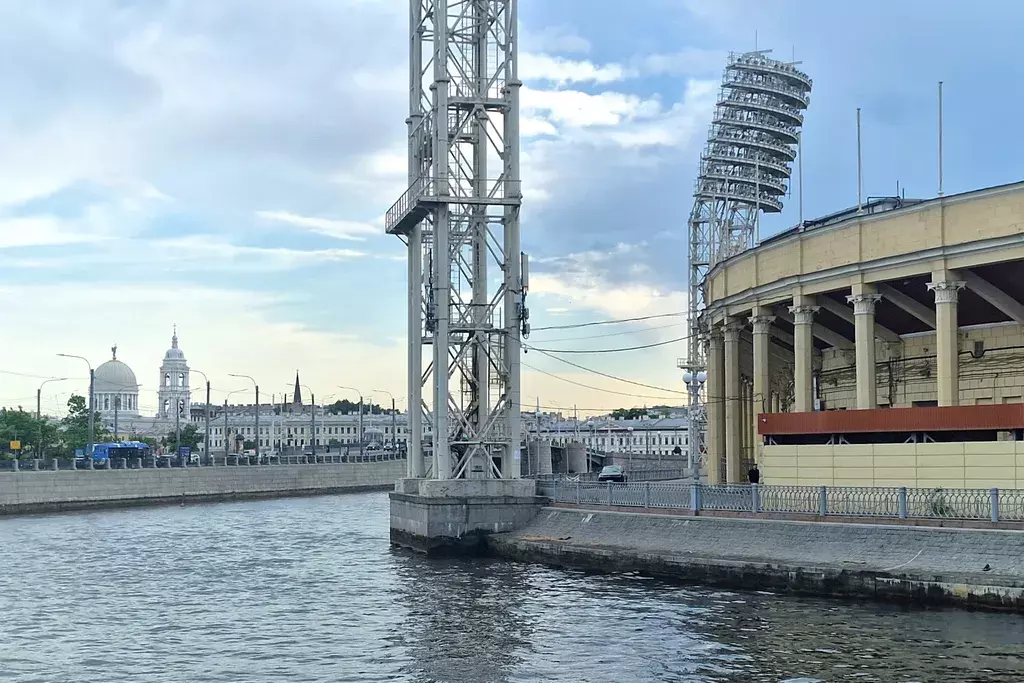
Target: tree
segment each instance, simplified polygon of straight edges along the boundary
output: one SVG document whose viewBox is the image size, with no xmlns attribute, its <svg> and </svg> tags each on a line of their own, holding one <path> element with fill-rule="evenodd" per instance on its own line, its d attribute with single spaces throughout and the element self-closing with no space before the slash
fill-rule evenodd
<svg viewBox="0 0 1024 683">
<path fill-rule="evenodd" d="M 611 412 L 612 419 L 631 420 L 640 419 L 649 415 L 648 409 L 644 408 L 630 408 L 626 409 L 617 409 Z"/>
<path fill-rule="evenodd" d="M 334 415 L 341 414 L 345 415 L 353 413 L 358 414 L 359 410 L 359 403 L 350 401 L 347 399 L 337 401 L 333 404 L 326 406 L 326 410 Z M 379 404 L 369 403 L 363 403 L 363 410 L 364 414 L 377 415 L 391 413 L 389 408 L 386 412 Z"/>
<path fill-rule="evenodd" d="M 89 411 L 85 397 L 75 394 L 70 397 L 67 404 L 68 408 L 68 414 L 61 422 L 61 438 L 65 453 L 73 455 L 75 450 L 80 448 L 84 449 L 89 441 Z M 110 439 L 112 434 L 104 425 L 98 413 L 94 413 L 94 443 L 101 443 Z"/>
<path fill-rule="evenodd" d="M 47 420 L 37 420 L 34 414 L 24 411 L 20 406 L 16 409 L 0 408 L 0 453 L 9 453 L 13 456 L 25 453 L 37 454 L 40 435 L 44 444 L 53 444 L 56 436 L 56 428 Z M 21 447 L 16 453 L 10 450 L 10 441 L 20 441 Z"/>
<path fill-rule="evenodd" d="M 193 451 L 197 450 L 199 445 L 204 439 L 204 435 L 199 429 L 197 425 L 192 423 L 188 423 L 181 428 L 181 446 L 186 447 Z M 164 439 L 165 445 L 171 450 L 176 453 L 178 452 L 177 434 L 176 430 L 171 430 Z"/>
</svg>

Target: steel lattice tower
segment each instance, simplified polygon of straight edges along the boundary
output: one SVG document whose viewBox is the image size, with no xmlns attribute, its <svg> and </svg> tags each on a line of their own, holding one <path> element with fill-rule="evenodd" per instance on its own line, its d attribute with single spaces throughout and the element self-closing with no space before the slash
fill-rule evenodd
<svg viewBox="0 0 1024 683">
<path fill-rule="evenodd" d="M 704 342 L 707 336 L 706 322 L 703 318 L 706 302 L 705 279 L 715 264 L 756 245 L 760 212 L 780 212 L 783 206 L 781 198 L 787 193 L 792 164 L 797 154 L 804 111 L 808 106 L 812 80 L 791 63 L 770 59 L 765 50 L 730 55 L 695 187 L 695 199 L 689 221 L 689 329 L 688 358 L 679 365 L 695 374 L 706 369 Z M 690 452 L 700 453 L 706 420 L 705 402 L 700 392 L 691 392 Z"/>
<path fill-rule="evenodd" d="M 410 98 L 408 171 L 410 187 L 386 214 L 386 232 L 399 236 L 408 245 L 408 342 L 409 476 L 443 479 L 470 477 L 514 478 L 520 473 L 520 335 L 528 332 L 526 261 L 520 251 L 520 164 L 517 0 L 410 0 Z M 423 362 L 426 348 L 431 350 L 426 369 Z M 430 437 L 421 438 L 424 426 L 430 429 Z"/>
</svg>

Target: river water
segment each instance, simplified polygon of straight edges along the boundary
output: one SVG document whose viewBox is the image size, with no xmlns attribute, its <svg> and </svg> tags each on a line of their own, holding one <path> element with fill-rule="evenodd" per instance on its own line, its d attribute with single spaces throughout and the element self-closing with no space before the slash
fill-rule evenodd
<svg viewBox="0 0 1024 683">
<path fill-rule="evenodd" d="M 496 561 L 434 561 L 389 549 L 387 496 L 379 493 L 331 497 L 97 512 L 0 519 L 0 681 L 12 683 L 230 682 L 234 683 L 371 681 L 464 682 L 583 681 L 587 682 L 706 681 L 895 681 L 1024 681 L 1024 617 L 921 610 L 682 587 L 641 578 L 596 576 Z"/>
</svg>

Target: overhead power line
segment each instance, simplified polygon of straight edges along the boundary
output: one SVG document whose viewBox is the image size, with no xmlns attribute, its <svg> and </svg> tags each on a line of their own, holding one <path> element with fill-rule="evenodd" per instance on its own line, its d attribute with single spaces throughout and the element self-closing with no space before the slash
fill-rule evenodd
<svg viewBox="0 0 1024 683">
<path fill-rule="evenodd" d="M 649 332 L 685 326 L 689 323 L 684 322 L 679 323 L 674 323 L 652 327 L 645 327 L 641 329 L 628 330 L 603 334 L 581 336 L 539 340 L 542 343 L 550 343 L 568 341 L 579 341 L 593 339 L 606 338 L 620 336 L 641 334 Z"/>
<path fill-rule="evenodd" d="M 583 350 L 585 349 L 543 349 L 524 344 L 524 348 L 543 353 L 566 354 L 594 354 L 626 352 L 653 348 L 681 342 L 689 339 L 689 335 L 681 337 L 659 342 L 635 346 L 605 349 Z"/>
<path fill-rule="evenodd" d="M 569 379 L 553 373 L 545 371 L 525 363 L 521 364 L 529 369 L 542 374 L 579 387 L 600 392 L 633 398 L 648 399 L 654 399 L 662 401 L 672 400 L 670 397 L 634 394 L 612 390 L 599 388 Z"/>
<path fill-rule="evenodd" d="M 631 318 L 606 320 L 572 324 L 540 327 L 533 328 L 531 332 L 537 332 L 549 330 L 557 330 L 576 329 L 594 326 L 613 324 L 629 323 L 670 317 L 685 316 L 687 312 L 678 312 L 674 313 L 651 315 Z"/>
<path fill-rule="evenodd" d="M 620 377 L 589 368 L 559 357 L 538 349 L 533 349 L 548 357 L 581 370 L 603 377 L 617 381 L 645 388 L 673 394 L 684 395 L 688 395 L 687 392 L 651 385 Z"/>
</svg>

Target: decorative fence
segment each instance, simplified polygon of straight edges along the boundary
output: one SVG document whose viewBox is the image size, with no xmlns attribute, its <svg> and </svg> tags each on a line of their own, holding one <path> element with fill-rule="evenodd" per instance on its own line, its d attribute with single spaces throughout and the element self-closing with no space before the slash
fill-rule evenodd
<svg viewBox="0 0 1024 683">
<path fill-rule="evenodd" d="M 627 472 L 627 479 L 634 482 L 657 481 L 680 479 L 686 479 L 690 477 L 689 469 L 672 469 L 631 470 Z M 525 475 L 524 478 L 533 478 L 541 482 L 551 482 L 558 481 L 563 483 L 586 482 L 597 482 L 600 471 L 572 474 L 557 473 L 553 474 L 541 474 Z"/>
<path fill-rule="evenodd" d="M 230 454 L 226 456 L 214 455 L 207 459 L 203 458 L 197 463 L 187 463 L 177 459 L 160 456 L 138 456 L 126 458 L 114 458 L 101 462 L 95 462 L 90 459 L 74 460 L 54 459 L 47 462 L 40 459 L 12 460 L 0 460 L 0 472 L 17 472 L 81 470 L 143 469 L 163 467 L 183 467 L 262 466 L 367 463 L 405 459 L 405 454 L 391 451 L 374 451 L 360 455 L 356 452 L 345 454 L 268 455 L 254 456 Z"/>
<path fill-rule="evenodd" d="M 744 485 L 708 485 L 689 483 L 602 483 L 556 479 L 538 481 L 538 494 L 550 498 L 555 502 L 644 508 L 681 509 L 692 511 L 724 511 L 754 513 L 783 513 L 820 516 L 870 517 L 901 519 L 944 519 L 1000 521 L 1024 521 L 1024 489 L 934 489 L 908 488 Z"/>
</svg>

